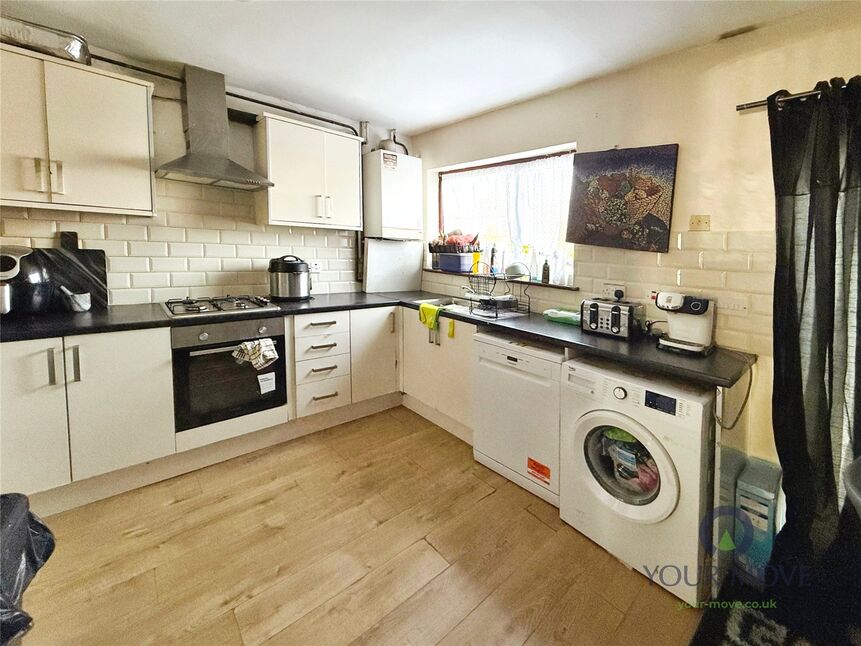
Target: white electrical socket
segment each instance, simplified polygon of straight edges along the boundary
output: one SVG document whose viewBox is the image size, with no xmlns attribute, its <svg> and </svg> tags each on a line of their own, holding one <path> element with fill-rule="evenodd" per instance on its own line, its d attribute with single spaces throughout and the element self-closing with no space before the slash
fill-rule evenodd
<svg viewBox="0 0 861 646">
<path fill-rule="evenodd" d="M 309 271 L 313 273 L 319 273 L 321 270 L 321 262 L 313 260 L 309 260 L 308 263 L 309 267 Z"/>
<path fill-rule="evenodd" d="M 716 306 L 718 311 L 727 314 L 733 314 L 746 315 L 748 312 L 748 304 L 747 299 L 743 299 L 727 297 L 722 297 L 716 301 Z"/>
<path fill-rule="evenodd" d="M 617 290 L 621 290 L 622 294 L 621 298 L 624 299 L 626 295 L 626 290 L 624 284 L 616 283 L 603 283 L 602 296 L 606 298 L 615 299 L 615 293 Z"/>
</svg>

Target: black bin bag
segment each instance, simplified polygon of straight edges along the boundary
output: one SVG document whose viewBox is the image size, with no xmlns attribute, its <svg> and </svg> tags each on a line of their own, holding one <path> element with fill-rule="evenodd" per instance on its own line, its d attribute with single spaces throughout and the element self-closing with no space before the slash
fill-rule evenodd
<svg viewBox="0 0 861 646">
<path fill-rule="evenodd" d="M 37 516 L 30 512 L 28 499 L 24 494 L 0 494 L 0 646 L 12 643 L 32 626 L 32 619 L 21 607 L 23 594 L 29 584 L 54 551 L 55 543 L 53 534 Z"/>
</svg>

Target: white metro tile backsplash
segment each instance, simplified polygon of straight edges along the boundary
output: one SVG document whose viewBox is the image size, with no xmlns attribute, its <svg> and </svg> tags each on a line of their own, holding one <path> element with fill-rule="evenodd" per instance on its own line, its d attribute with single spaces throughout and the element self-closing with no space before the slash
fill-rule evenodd
<svg viewBox="0 0 861 646">
<path fill-rule="evenodd" d="M 59 231 L 77 231 L 83 248 L 103 249 L 107 256 L 109 296 L 112 304 L 160 302 L 170 298 L 246 293 L 265 295 L 268 291 L 267 266 L 270 258 L 291 253 L 320 262 L 322 272 L 312 275 L 314 294 L 358 291 L 361 285 L 355 281 L 355 234 L 351 232 L 262 225 L 255 221 L 252 195 L 241 191 L 200 186 L 161 179 L 157 181 L 157 216 L 145 217 L 4 207 L 0 213 L 0 240 L 4 244 L 19 244 L 36 247 L 58 246 Z"/>
<path fill-rule="evenodd" d="M 677 244 L 667 253 L 638 252 L 581 245 L 574 246 L 576 292 L 530 285 L 531 311 L 539 313 L 548 308 L 559 307 L 577 310 L 584 297 L 601 293 L 604 282 L 624 282 L 628 298 L 647 303 L 647 316 L 654 320 L 667 318 L 649 300 L 651 291 L 670 290 L 707 297 L 718 302 L 718 311 L 715 330 L 716 341 L 719 345 L 765 356 L 772 356 L 772 317 L 775 235 L 773 231 L 754 231 L 750 232 L 682 232 L 672 240 Z M 455 296 L 461 294 L 466 277 L 424 271 L 423 290 Z"/>
</svg>

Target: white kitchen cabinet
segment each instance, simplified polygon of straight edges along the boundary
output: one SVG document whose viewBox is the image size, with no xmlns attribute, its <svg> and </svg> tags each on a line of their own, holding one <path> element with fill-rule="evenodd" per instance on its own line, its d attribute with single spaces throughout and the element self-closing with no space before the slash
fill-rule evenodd
<svg viewBox="0 0 861 646">
<path fill-rule="evenodd" d="M 258 220 L 266 224 L 293 225 L 329 229 L 359 230 L 362 226 L 361 199 L 361 138 L 278 116 L 264 113 L 256 127 L 256 170 L 272 181 L 275 186 L 255 194 Z"/>
<path fill-rule="evenodd" d="M 169 328 L 159 328 L 75 336 L 65 338 L 65 366 L 68 400 L 69 439 L 73 480 L 79 480 L 175 453 L 172 368 Z"/>
<path fill-rule="evenodd" d="M 302 361 L 324 357 L 336 356 L 350 353 L 350 336 L 349 331 L 341 333 L 333 334 L 322 334 L 314 336 L 300 337 L 295 337 L 295 361 Z"/>
<path fill-rule="evenodd" d="M 303 417 L 351 404 L 351 380 L 349 375 L 337 377 L 297 386 L 296 393 L 297 417 Z"/>
<path fill-rule="evenodd" d="M 398 391 L 398 346 L 397 307 L 382 307 L 378 308 L 359 309 L 350 311 L 350 331 L 352 391 L 352 399 L 354 403 Z"/>
<path fill-rule="evenodd" d="M 468 427 L 473 429 L 474 379 L 473 335 L 477 332 L 477 326 L 459 321 L 455 321 L 455 337 L 450 339 L 447 335 L 449 319 L 441 318 L 441 373 L 445 377 L 439 381 L 437 392 L 438 401 L 437 409 Z"/>
<path fill-rule="evenodd" d="M 476 331 L 476 325 L 455 321 L 455 338 L 449 338 L 447 334 L 450 319 L 444 317 L 440 319 L 440 345 L 429 341 L 428 329 L 419 322 L 417 311 L 404 307 L 403 314 L 403 335 L 404 347 L 403 386 L 405 392 L 423 403 L 472 429 L 473 385 L 473 359 L 472 336 Z"/>
<path fill-rule="evenodd" d="M 0 125 L 3 141 L 0 204 L 12 206 L 35 206 L 52 209 L 83 210 L 147 216 L 154 213 L 154 178 L 152 170 L 151 84 L 146 82 L 4 45 L 2 51 L 2 102 L 0 106 Z"/>
<path fill-rule="evenodd" d="M 414 310 L 404 307 L 402 311 L 403 325 L 403 392 L 436 409 L 436 390 L 440 372 L 441 360 L 440 346 L 435 346 L 430 339 L 429 330 L 418 321 L 418 313 Z"/>
<path fill-rule="evenodd" d="M 63 365 L 63 342 L 60 338 L 0 343 L 0 490 L 5 493 L 12 492 L 31 494 L 69 483 L 71 479 L 69 446 L 66 413 L 66 398 Z"/>
<path fill-rule="evenodd" d="M 325 201 L 325 215 L 328 225 L 341 229 L 362 229 L 361 164 L 361 140 L 332 133 L 325 133 L 324 139 L 326 188 Z"/>
<path fill-rule="evenodd" d="M 394 239 L 423 239 L 422 163 L 420 158 L 390 151 L 376 150 L 363 155 L 362 163 L 364 236 Z"/>
<path fill-rule="evenodd" d="M 350 311 L 338 311 L 336 312 L 324 312 L 320 313 L 296 315 L 294 318 L 294 336 L 299 337 L 318 336 L 322 334 L 338 334 L 350 332 Z"/>
<path fill-rule="evenodd" d="M 3 49 L 0 53 L 0 139 L 0 199 L 40 203 L 50 201 L 50 193 L 48 189 L 48 147 L 45 99 L 42 60 Z"/>
</svg>

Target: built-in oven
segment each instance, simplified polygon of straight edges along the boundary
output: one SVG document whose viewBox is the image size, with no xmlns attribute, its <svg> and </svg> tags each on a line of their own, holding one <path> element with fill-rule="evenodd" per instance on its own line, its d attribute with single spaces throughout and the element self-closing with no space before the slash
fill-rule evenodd
<svg viewBox="0 0 861 646">
<path fill-rule="evenodd" d="M 287 377 L 285 355 L 284 322 L 282 316 L 262 319 L 209 323 L 171 328 L 171 337 L 173 364 L 175 428 L 179 432 L 287 404 Z M 278 355 L 277 361 L 258 371 L 250 362 L 239 363 L 231 354 L 241 342 L 271 337 Z"/>
</svg>

